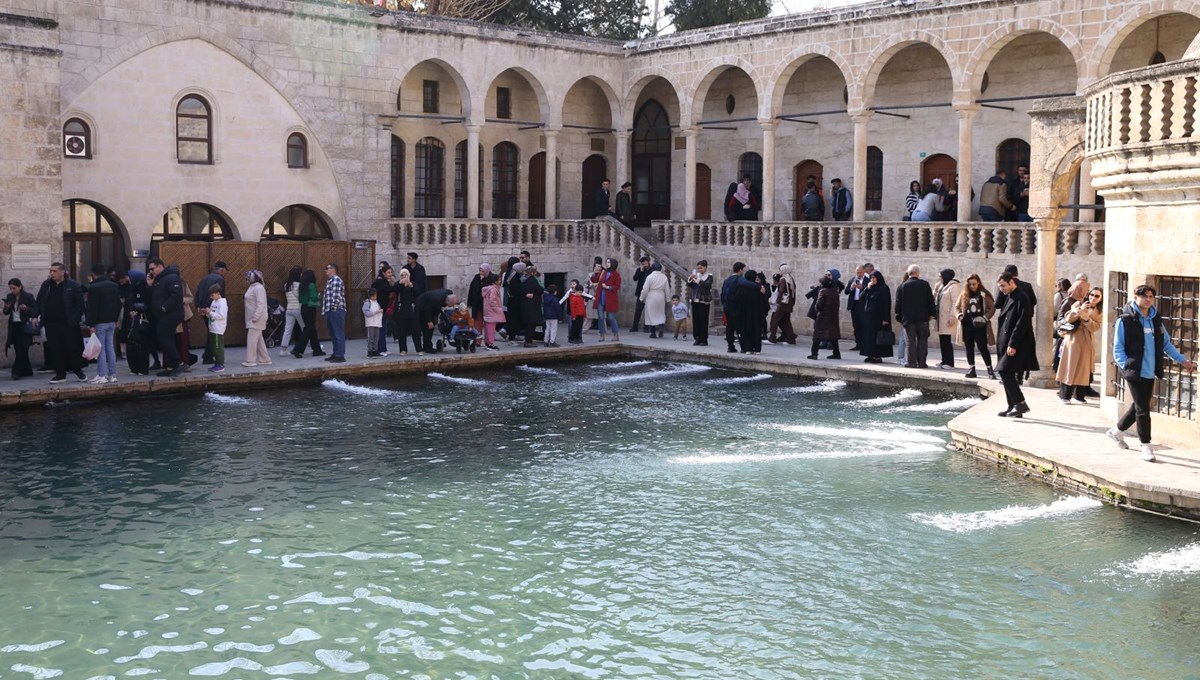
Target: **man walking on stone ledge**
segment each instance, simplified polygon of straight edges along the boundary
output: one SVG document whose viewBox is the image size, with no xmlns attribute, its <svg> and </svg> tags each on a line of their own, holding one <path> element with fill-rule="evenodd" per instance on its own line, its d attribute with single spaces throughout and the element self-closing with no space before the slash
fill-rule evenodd
<svg viewBox="0 0 1200 680">
<path fill-rule="evenodd" d="M 1026 402 L 1018 380 L 1018 375 L 1039 368 L 1033 334 L 1032 315 L 1033 307 L 1024 291 L 1018 287 L 1016 277 L 1006 272 L 999 277 L 998 286 L 1005 295 L 1005 303 L 1000 313 L 997 334 L 997 344 L 998 360 L 995 366 L 1004 387 L 1008 409 L 998 414 L 1002 417 L 1020 418 L 1030 410 Z"/>
</svg>

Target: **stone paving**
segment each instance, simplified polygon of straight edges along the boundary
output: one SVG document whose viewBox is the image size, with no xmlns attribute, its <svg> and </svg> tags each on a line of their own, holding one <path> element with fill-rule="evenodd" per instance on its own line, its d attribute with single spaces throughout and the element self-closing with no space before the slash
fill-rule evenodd
<svg viewBox="0 0 1200 680">
<path fill-rule="evenodd" d="M 457 371 L 531 363 L 549 363 L 624 357 L 698 361 L 718 367 L 824 379 L 833 378 L 983 397 L 984 401 L 955 417 L 948 426 L 957 450 L 1058 486 L 1126 507 L 1191 519 L 1200 519 L 1200 443 L 1157 439 L 1157 463 L 1142 462 L 1135 434 L 1127 437 L 1131 450 L 1121 450 L 1103 434 L 1110 425 L 1093 399 L 1087 404 L 1061 405 L 1054 390 L 1025 388 L 1031 411 L 1019 420 L 996 417 L 1004 407 L 1003 391 L 995 380 L 965 378 L 965 356 L 958 351 L 955 370 L 907 369 L 888 359 L 882 364 L 864 364 L 859 356 L 843 349 L 843 360 L 807 359 L 811 339 L 801 336 L 795 346 L 765 344 L 761 355 L 727 354 L 723 337 L 713 336 L 708 347 L 695 347 L 690 341 L 667 339 L 651 340 L 644 334 L 622 333 L 620 342 L 598 343 L 595 333 L 588 333 L 582 346 L 524 348 L 502 343 L 500 351 L 458 355 L 452 350 L 430 356 L 391 354 L 384 358 L 366 359 L 365 339 L 348 341 L 346 363 L 334 364 L 309 356 L 299 360 L 272 350 L 272 365 L 249 368 L 241 366 L 242 348 L 227 350 L 227 372 L 215 375 L 199 365 L 178 379 L 122 375 L 118 384 L 96 386 L 71 380 L 58 385 L 47 384 L 52 374 L 44 373 L 18 381 L 0 381 L 0 408 L 44 405 L 50 402 L 101 402 L 108 399 L 211 391 L 233 392 L 315 382 L 329 378 L 358 379 L 440 371 Z M 937 349 L 932 350 L 931 367 L 936 360 Z"/>
</svg>

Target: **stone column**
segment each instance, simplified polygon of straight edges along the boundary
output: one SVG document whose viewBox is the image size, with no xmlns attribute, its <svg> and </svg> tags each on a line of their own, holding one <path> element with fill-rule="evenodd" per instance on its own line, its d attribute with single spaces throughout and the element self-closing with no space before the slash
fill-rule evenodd
<svg viewBox="0 0 1200 680">
<path fill-rule="evenodd" d="M 631 176 L 629 170 L 629 154 L 630 132 L 623 130 L 619 130 L 614 133 L 616 147 L 615 150 L 615 169 L 609 173 L 612 182 L 612 186 L 619 188 L 624 182 L 631 181 Z"/>
<path fill-rule="evenodd" d="M 1054 312 L 1051 294 L 1039 297 L 1039 304 L 1035 307 L 1034 328 L 1037 341 L 1037 357 L 1040 368 L 1031 378 L 1032 385 L 1040 387 L 1052 387 L 1056 385 L 1053 367 L 1054 342 L 1053 323 Z M 1037 259 L 1038 265 L 1035 288 L 1038 292 L 1056 290 L 1057 251 L 1056 244 L 1058 239 L 1060 220 L 1056 217 L 1038 218 L 1035 223 L 1037 232 Z M 1027 278 L 1022 271 L 1022 279 Z"/>
<path fill-rule="evenodd" d="M 972 202 L 970 198 L 973 184 L 972 172 L 973 158 L 973 122 L 981 107 L 977 104 L 958 104 L 953 107 L 959 116 L 958 153 L 958 182 L 956 187 L 958 192 L 957 215 L 957 222 L 970 222 Z"/>
<path fill-rule="evenodd" d="M 557 142 L 560 130 L 556 129 L 547 129 L 545 133 L 546 170 L 545 175 L 545 219 L 557 219 L 558 215 L 557 208 Z"/>
<path fill-rule="evenodd" d="M 689 127 L 682 130 L 686 140 L 685 163 L 685 220 L 696 220 L 696 171 L 697 159 L 698 127 Z"/>
<path fill-rule="evenodd" d="M 865 219 L 865 200 L 867 175 L 866 166 L 866 157 L 868 142 L 868 123 L 872 115 L 871 111 L 860 111 L 850 114 L 854 127 L 853 183 L 852 188 L 853 195 L 852 220 L 859 223 Z"/>
<path fill-rule="evenodd" d="M 1096 193 L 1092 186 L 1092 180 L 1091 165 L 1089 161 L 1085 159 L 1081 163 L 1079 171 L 1079 187 L 1077 203 L 1082 205 L 1093 204 L 1096 202 Z M 1079 209 L 1078 222 L 1094 222 L 1096 218 L 1096 211 L 1092 209 Z"/>
<path fill-rule="evenodd" d="M 479 136 L 482 126 L 478 125 L 467 125 L 466 174 L 466 215 L 468 219 L 479 219 L 479 162 Z"/>
<path fill-rule="evenodd" d="M 763 173 L 761 192 L 762 192 L 762 213 L 761 218 L 763 222 L 774 222 L 775 192 L 775 135 L 777 124 L 776 120 L 759 121 L 759 124 L 763 132 L 763 149 L 762 153 Z"/>
</svg>

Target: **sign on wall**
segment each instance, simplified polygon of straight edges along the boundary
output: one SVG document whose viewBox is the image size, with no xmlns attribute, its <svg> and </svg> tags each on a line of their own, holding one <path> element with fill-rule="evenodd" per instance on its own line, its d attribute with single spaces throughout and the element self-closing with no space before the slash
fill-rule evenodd
<svg viewBox="0 0 1200 680">
<path fill-rule="evenodd" d="M 15 270 L 38 270 L 48 268 L 51 263 L 51 244 L 12 244 L 11 249 L 11 267 Z"/>
</svg>

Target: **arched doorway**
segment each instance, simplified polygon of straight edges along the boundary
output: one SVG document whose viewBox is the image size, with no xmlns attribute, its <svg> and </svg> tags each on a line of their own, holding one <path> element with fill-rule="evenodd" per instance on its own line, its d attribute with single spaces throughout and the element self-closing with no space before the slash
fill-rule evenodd
<svg viewBox="0 0 1200 680">
<path fill-rule="evenodd" d="M 695 195 L 695 220 L 711 220 L 712 178 L 711 168 L 705 164 L 699 162 L 696 166 Z"/>
<path fill-rule="evenodd" d="M 159 244 L 164 241 L 217 241 L 234 239 L 233 230 L 227 217 L 211 205 L 199 203 L 187 203 L 171 209 L 164 214 L 152 237 L 151 244 L 151 256 L 158 256 Z"/>
<path fill-rule="evenodd" d="M 80 276 L 86 276 L 93 265 L 98 263 L 126 270 L 129 264 L 126 250 L 124 230 L 113 213 L 102 205 L 91 201 L 72 199 L 63 202 L 63 261 L 72 277 L 78 280 Z"/>
<path fill-rule="evenodd" d="M 607 160 L 599 154 L 593 154 L 584 160 L 582 167 L 581 204 L 581 219 L 587 219 L 597 217 L 595 196 L 602 182 L 607 176 Z M 620 188 L 612 187 L 614 191 Z"/>
<path fill-rule="evenodd" d="M 797 221 L 804 221 L 802 199 L 807 190 L 807 184 L 809 177 L 813 178 L 819 195 L 823 196 L 823 165 L 817 161 L 809 159 L 795 165 L 793 171 L 793 184 L 794 188 L 793 207 L 793 219 Z"/>
<path fill-rule="evenodd" d="M 545 192 L 546 178 L 546 152 L 539 152 L 531 157 L 529 162 L 528 209 L 528 219 L 544 219 L 546 215 L 546 196 Z"/>
<path fill-rule="evenodd" d="M 651 220 L 671 218 L 671 127 L 666 111 L 656 100 L 648 100 L 635 115 L 632 139 L 633 195 L 638 220 L 634 223 L 638 226 L 648 226 Z"/>
<path fill-rule="evenodd" d="M 923 187 L 930 186 L 934 179 L 940 179 L 944 187 L 957 190 L 957 160 L 945 154 L 935 154 L 928 157 L 922 162 L 921 171 L 921 182 Z"/>
<path fill-rule="evenodd" d="M 996 174 L 1002 171 L 1007 173 L 1010 180 L 1014 178 L 1018 165 L 1028 168 L 1031 156 L 1029 143 L 1019 138 L 1009 138 L 1000 143 L 996 150 L 996 165 L 995 170 Z"/>
<path fill-rule="evenodd" d="M 267 221 L 263 228 L 260 236 L 260 240 L 317 240 L 332 239 L 332 232 L 324 217 L 315 210 L 305 205 L 291 205 L 280 210 Z"/>
</svg>

